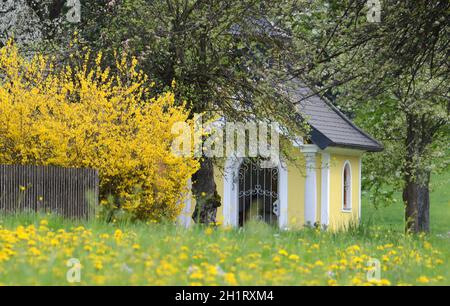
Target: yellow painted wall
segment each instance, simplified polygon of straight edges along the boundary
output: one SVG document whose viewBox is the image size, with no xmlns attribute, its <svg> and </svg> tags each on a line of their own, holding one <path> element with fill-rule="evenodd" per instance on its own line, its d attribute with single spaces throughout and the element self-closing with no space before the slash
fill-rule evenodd
<svg viewBox="0 0 450 306">
<path fill-rule="evenodd" d="M 303 155 L 299 153 L 296 157 L 295 162 L 287 162 L 288 172 L 288 214 L 287 218 L 288 222 L 288 227 L 291 229 L 297 229 L 302 228 L 305 222 L 305 177 L 305 159 Z"/>
<path fill-rule="evenodd" d="M 357 224 L 359 217 L 359 173 L 359 156 L 350 156 L 331 154 L 330 177 L 330 202 L 329 221 L 330 219 L 329 228 L 332 230 L 339 230 L 347 228 L 351 224 Z M 352 208 L 351 212 L 344 212 L 342 208 L 343 202 L 343 168 L 346 161 L 349 161 L 351 166 L 352 200 Z"/>
</svg>

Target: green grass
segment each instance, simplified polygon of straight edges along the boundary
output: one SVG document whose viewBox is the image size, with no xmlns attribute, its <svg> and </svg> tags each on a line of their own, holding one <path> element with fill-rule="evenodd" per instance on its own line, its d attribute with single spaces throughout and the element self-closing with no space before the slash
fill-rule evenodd
<svg viewBox="0 0 450 306">
<path fill-rule="evenodd" d="M 445 234 L 450 233 L 450 171 L 437 176 L 432 177 L 430 201 L 430 221 L 432 234 Z M 396 204 L 389 206 L 376 208 L 367 202 L 367 199 L 363 198 L 363 205 L 362 209 L 363 213 L 363 222 L 367 224 L 373 224 L 391 228 L 397 231 L 402 231 L 404 228 L 404 208 L 400 192 L 396 196 L 397 200 Z"/>
<path fill-rule="evenodd" d="M 0 285 L 68 285 L 66 278 L 68 258 L 78 258 L 81 263 L 81 285 L 334 285 L 370 284 L 366 276 L 367 263 L 373 257 L 381 262 L 381 281 L 374 284 L 409 285 L 427 284 L 450 285 L 449 192 L 446 188 L 450 176 L 448 173 L 435 178 L 432 200 L 432 234 L 425 236 L 406 236 L 403 232 L 403 211 L 401 206 L 384 207 L 377 210 L 364 203 L 363 225 L 343 233 L 329 233 L 310 230 L 282 232 L 261 224 L 254 224 L 242 230 L 216 229 L 198 227 L 187 230 L 170 225 L 144 224 L 106 224 L 98 222 L 73 222 L 53 216 L 40 216 L 22 215 L 0 219 Z"/>
</svg>

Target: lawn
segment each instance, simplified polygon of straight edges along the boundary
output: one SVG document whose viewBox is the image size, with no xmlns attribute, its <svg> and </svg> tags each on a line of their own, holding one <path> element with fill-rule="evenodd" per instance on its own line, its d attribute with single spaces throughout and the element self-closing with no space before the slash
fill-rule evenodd
<svg viewBox="0 0 450 306">
<path fill-rule="evenodd" d="M 69 285 L 66 275 L 70 268 L 66 266 L 68 259 L 77 258 L 81 264 L 81 285 L 435 285 L 450 285 L 450 226 L 448 182 L 450 175 L 446 174 L 436 178 L 432 198 L 432 233 L 427 236 L 410 237 L 403 234 L 403 213 L 401 207 L 389 207 L 376 210 L 364 203 L 364 223 L 360 228 L 344 233 L 333 234 L 310 230 L 291 232 L 281 232 L 259 224 L 254 224 L 243 230 L 196 228 L 186 230 L 170 225 L 146 224 L 127 224 L 111 225 L 94 222 L 76 224 L 53 216 L 22 216 L 2 218 L 0 222 L 0 285 Z M 367 263 L 372 259 L 378 260 L 381 265 L 381 279 L 367 281 Z"/>
<path fill-rule="evenodd" d="M 431 190 L 432 190 L 430 198 L 431 205 L 430 210 L 430 221 L 432 234 L 446 234 L 450 233 L 450 171 L 437 176 L 432 177 Z M 397 203 L 391 206 L 375 209 L 373 205 L 370 205 L 363 197 L 363 222 L 366 224 L 374 224 L 381 225 L 385 227 L 400 231 L 404 228 L 404 212 L 403 203 L 401 200 L 401 195 L 400 192 L 397 196 Z"/>
</svg>

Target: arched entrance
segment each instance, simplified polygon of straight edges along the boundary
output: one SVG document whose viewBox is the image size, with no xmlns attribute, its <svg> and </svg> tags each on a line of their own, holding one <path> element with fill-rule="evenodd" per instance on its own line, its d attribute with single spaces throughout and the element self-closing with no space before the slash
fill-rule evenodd
<svg viewBox="0 0 450 306">
<path fill-rule="evenodd" d="M 261 168 L 259 160 L 249 159 L 244 159 L 239 168 L 238 175 L 238 203 L 239 207 L 238 214 L 238 225 L 242 227 L 248 222 L 253 221 L 265 222 L 271 225 L 278 225 L 280 216 L 279 185 L 279 167 L 269 168 Z"/>
</svg>

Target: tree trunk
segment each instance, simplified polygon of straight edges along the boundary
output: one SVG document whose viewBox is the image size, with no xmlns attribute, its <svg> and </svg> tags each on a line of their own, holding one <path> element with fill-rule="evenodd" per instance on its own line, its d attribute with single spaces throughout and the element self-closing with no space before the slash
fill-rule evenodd
<svg viewBox="0 0 450 306">
<path fill-rule="evenodd" d="M 201 168 L 193 177 L 193 191 L 196 201 L 196 206 L 192 217 L 195 222 L 201 224 L 216 224 L 216 218 L 217 208 L 221 206 L 221 199 L 217 192 L 217 187 L 214 178 L 214 168 L 213 161 L 208 158 L 204 158 L 201 162 Z"/>
<path fill-rule="evenodd" d="M 409 233 L 429 232 L 430 226 L 429 214 L 430 202 L 429 187 L 431 174 L 430 170 L 426 169 L 423 163 L 424 157 L 423 155 L 426 154 L 426 147 L 429 143 L 430 139 L 426 139 L 426 130 L 424 120 L 414 115 L 407 115 L 408 127 L 406 145 L 407 149 L 406 153 L 405 168 L 405 186 L 403 192 L 403 198 L 405 205 L 405 211 L 406 231 Z"/>
<path fill-rule="evenodd" d="M 203 157 L 200 170 L 194 175 L 193 189 L 193 193 L 196 199 L 196 206 L 193 214 L 193 218 L 196 223 L 205 224 L 216 224 L 216 218 L 217 208 L 221 206 L 221 199 L 217 191 L 217 187 L 214 178 L 214 167 L 213 160 L 209 158 Z M 208 79 L 203 76 L 208 75 L 207 52 L 207 32 L 206 27 L 202 27 L 202 32 L 199 41 L 199 54 L 198 69 L 201 73 L 199 78 L 196 80 L 199 97 L 193 109 L 194 112 L 204 112 L 210 100 L 208 88 Z"/>
<path fill-rule="evenodd" d="M 410 181 L 406 183 L 403 194 L 403 199 L 406 204 L 405 216 L 406 224 L 406 231 L 409 233 L 429 232 L 430 228 L 430 220 L 429 216 L 430 200 L 429 191 L 430 173 L 422 173 L 420 176 L 419 182 Z"/>
</svg>

